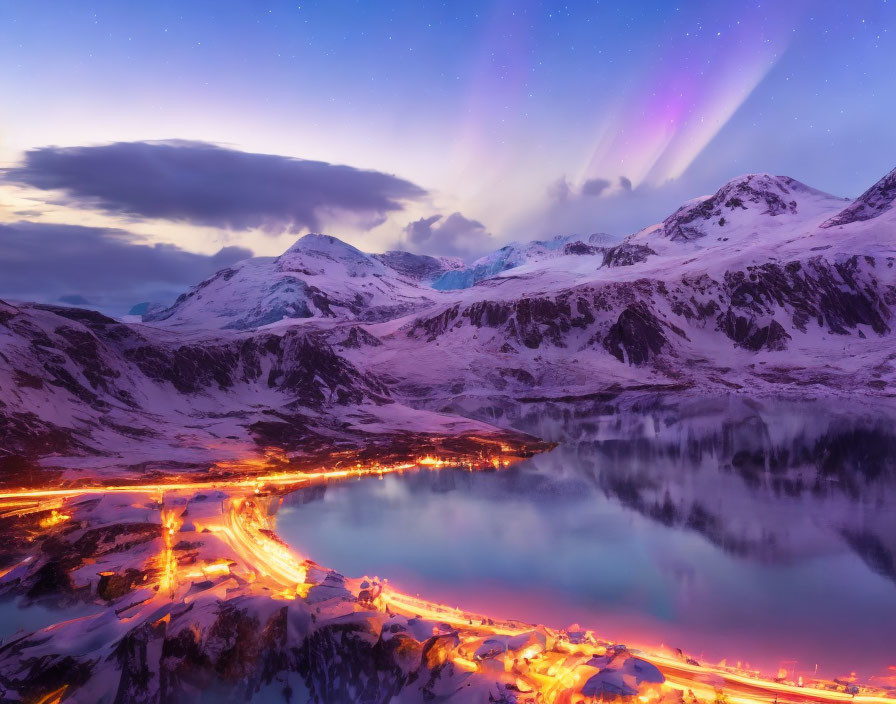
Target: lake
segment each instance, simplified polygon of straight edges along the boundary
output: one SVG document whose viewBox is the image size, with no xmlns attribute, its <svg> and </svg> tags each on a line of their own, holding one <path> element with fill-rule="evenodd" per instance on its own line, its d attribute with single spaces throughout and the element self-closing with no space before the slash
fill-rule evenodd
<svg viewBox="0 0 896 704">
<path fill-rule="evenodd" d="M 896 424 L 881 409 L 845 408 L 839 404 L 772 404 L 732 399 L 681 405 L 656 400 L 627 408 L 603 405 L 549 406 L 514 418 L 515 425 L 560 443 L 555 450 L 502 470 L 423 469 L 314 487 L 286 496 L 276 514 L 277 532 L 300 552 L 347 575 L 384 577 L 403 591 L 482 613 L 561 627 L 577 623 L 603 637 L 632 645 L 677 647 L 705 662 L 743 662 L 773 675 L 779 669 L 834 678 L 854 671 L 866 682 L 896 663 Z"/>
</svg>

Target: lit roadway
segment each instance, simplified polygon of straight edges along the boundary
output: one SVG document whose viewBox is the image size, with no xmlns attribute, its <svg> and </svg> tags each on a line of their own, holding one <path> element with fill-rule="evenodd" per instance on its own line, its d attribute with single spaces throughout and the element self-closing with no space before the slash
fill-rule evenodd
<svg viewBox="0 0 896 704">
<path fill-rule="evenodd" d="M 271 492 L 279 493 L 321 482 L 367 475 L 384 475 L 421 466 L 443 466 L 444 461 L 427 457 L 412 463 L 387 466 L 379 465 L 311 472 L 283 472 L 246 478 L 191 481 L 181 480 L 164 483 L 0 491 L 0 505 L 7 507 L 60 505 L 61 500 L 90 494 L 141 493 L 160 495 L 169 492 L 186 495 L 208 490 L 223 491 L 229 496 L 220 514 L 201 525 L 222 539 L 263 584 L 271 588 L 276 598 L 297 598 L 307 593 L 307 562 L 272 533 L 273 523 L 256 495 Z M 636 651 L 638 656 L 656 665 L 667 679 L 663 686 L 693 692 L 699 699 L 715 701 L 721 689 L 730 703 L 762 702 L 896 704 L 896 699 L 885 696 L 883 691 L 858 688 L 854 695 L 832 683 L 816 682 L 806 686 L 761 678 L 726 667 L 699 664 L 659 652 Z M 534 626 L 518 622 L 498 621 L 403 594 L 385 583 L 372 606 L 407 616 L 416 616 L 455 627 L 464 644 L 492 635 L 509 636 L 532 633 Z M 559 693 L 579 681 L 575 670 L 603 648 L 595 643 L 573 644 L 562 638 L 562 654 L 538 649 L 506 664 L 507 670 L 517 675 L 517 681 L 541 692 L 547 702 L 554 701 Z M 174 598 L 179 581 L 199 576 L 179 568 L 173 549 L 179 525 L 176 512 L 162 509 L 162 522 L 164 526 L 158 601 Z M 479 670 L 479 663 L 458 654 L 453 659 L 456 665 L 470 671 Z M 229 572 L 225 560 L 203 567 L 205 575 Z M 45 526 L 67 519 L 66 514 L 53 511 Z M 644 702 L 657 698 L 661 691 L 649 691 L 639 698 Z M 497 468 L 515 460 L 503 457 L 491 461 Z M 556 639 L 563 632 L 541 629 Z M 348 584 L 358 590 L 359 580 L 350 580 Z"/>
</svg>

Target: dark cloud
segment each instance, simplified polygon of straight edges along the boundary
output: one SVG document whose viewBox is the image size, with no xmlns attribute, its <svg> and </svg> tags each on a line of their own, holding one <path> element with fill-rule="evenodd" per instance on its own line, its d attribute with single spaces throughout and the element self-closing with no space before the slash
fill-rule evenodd
<svg viewBox="0 0 896 704">
<path fill-rule="evenodd" d="M 419 198 L 427 194 L 420 186 L 388 174 L 324 162 L 237 151 L 202 142 L 168 141 L 164 142 L 122 142 L 99 146 L 71 147 L 47 147 L 28 151 L 21 166 L 6 171 L 6 180 L 45 190 L 62 190 L 68 203 L 141 218 L 157 218 L 236 230 L 259 228 L 275 233 L 321 230 L 321 221 L 347 214 L 361 219 L 369 225 L 381 223 L 387 213 L 403 209 L 403 201 Z"/>
<path fill-rule="evenodd" d="M 573 188 L 569 181 L 565 178 L 560 178 L 548 187 L 548 195 L 552 201 L 564 202 L 570 199 L 573 194 Z"/>
<path fill-rule="evenodd" d="M 610 180 L 598 177 L 585 180 L 580 187 L 576 187 L 564 176 L 549 185 L 547 191 L 550 201 L 556 204 L 572 203 L 580 198 L 596 198 L 605 194 L 612 185 Z"/>
<path fill-rule="evenodd" d="M 600 196 L 612 184 L 609 180 L 602 178 L 592 178 L 584 182 L 581 191 L 582 195 L 596 197 Z"/>
<path fill-rule="evenodd" d="M 457 256 L 462 258 L 481 253 L 490 247 L 492 236 L 481 222 L 464 217 L 461 213 L 455 212 L 447 217 L 437 214 L 409 223 L 404 230 L 408 244 L 412 250 L 432 255 Z"/>
<path fill-rule="evenodd" d="M 131 234 L 121 230 L 54 224 L 21 222 L 0 225 L 0 298 L 46 302 L 62 301 L 72 303 L 84 301 L 115 315 L 125 312 L 134 304 L 146 300 L 165 302 L 171 300 L 190 285 L 197 283 L 220 269 L 253 255 L 250 250 L 239 247 L 225 247 L 212 256 L 191 253 L 172 245 L 137 243 Z"/>
<path fill-rule="evenodd" d="M 418 245 L 428 241 L 432 237 L 434 224 L 443 218 L 437 214 L 409 223 L 405 229 L 405 233 L 409 241 L 414 245 Z"/>
<path fill-rule="evenodd" d="M 710 178 L 702 178 L 695 188 L 693 181 L 671 180 L 659 185 L 642 184 L 635 186 L 625 176 L 601 179 L 610 183 L 598 196 L 588 195 L 587 190 L 597 190 L 597 185 L 589 186 L 590 181 L 585 181 L 579 190 L 572 189 L 564 198 L 551 198 L 544 208 L 513 224 L 506 236 L 519 240 L 544 239 L 560 234 L 602 232 L 620 238 L 661 221 L 696 194 L 713 192 L 725 180 L 714 181 Z M 555 184 L 549 187 L 549 193 L 554 192 Z"/>
</svg>

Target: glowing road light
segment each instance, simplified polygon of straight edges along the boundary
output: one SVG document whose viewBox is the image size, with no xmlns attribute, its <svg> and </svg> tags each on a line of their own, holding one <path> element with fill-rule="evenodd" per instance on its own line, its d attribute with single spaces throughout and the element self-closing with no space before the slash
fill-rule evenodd
<svg viewBox="0 0 896 704">
<path fill-rule="evenodd" d="M 305 597 L 314 585 L 308 582 L 310 564 L 275 535 L 265 503 L 272 500 L 258 498 L 262 491 L 287 490 L 317 482 L 367 475 L 382 475 L 419 466 L 441 467 L 448 463 L 429 454 L 412 463 L 360 466 L 316 472 L 281 472 L 258 477 L 226 480 L 62 489 L 42 489 L 0 493 L 0 498 L 17 505 L 29 500 L 56 500 L 61 497 L 105 493 L 152 493 L 161 509 L 162 548 L 158 557 L 158 599 L 172 599 L 193 579 L 227 579 L 236 572 L 246 583 L 264 589 L 274 598 L 288 600 Z M 718 684 L 731 704 L 812 703 L 896 704 L 895 699 L 857 688 L 825 689 L 817 682 L 805 687 L 801 676 L 796 683 L 770 680 L 722 666 L 705 665 L 659 653 L 630 652 L 658 667 L 666 679 L 661 687 L 695 694 L 710 701 L 716 697 Z M 596 655 L 606 654 L 607 647 L 587 636 L 584 643 L 573 643 L 561 632 L 541 628 L 551 640 L 551 647 L 530 644 L 515 654 L 503 654 L 503 670 L 514 673 L 518 691 L 538 691 L 544 702 L 555 702 L 598 670 L 587 664 Z M 531 634 L 533 625 L 509 621 L 494 621 L 484 616 L 403 594 L 375 576 L 369 605 L 408 617 L 418 617 L 454 628 L 463 645 L 448 656 L 457 668 L 473 673 L 481 671 L 484 664 L 463 646 L 472 647 L 484 638 Z M 228 545 L 235 559 L 221 559 L 180 567 L 175 552 L 175 539 L 183 524 L 177 509 L 164 509 L 164 493 L 197 493 L 210 488 L 228 492 L 228 498 L 221 502 L 221 514 L 192 520 L 197 531 L 207 530 Z M 511 463 L 507 457 L 477 457 L 469 465 L 501 467 Z M 45 520 L 48 528 L 72 518 L 54 508 Z M 658 690 L 648 688 L 636 697 L 642 704 L 658 699 Z M 48 704 L 61 701 L 65 687 L 40 700 Z M 31 555 L 10 570 L 30 562 Z"/>
<path fill-rule="evenodd" d="M 49 528 L 69 520 L 71 516 L 60 512 L 53 508 L 51 515 L 39 521 L 39 526 L 44 529 Z"/>
</svg>

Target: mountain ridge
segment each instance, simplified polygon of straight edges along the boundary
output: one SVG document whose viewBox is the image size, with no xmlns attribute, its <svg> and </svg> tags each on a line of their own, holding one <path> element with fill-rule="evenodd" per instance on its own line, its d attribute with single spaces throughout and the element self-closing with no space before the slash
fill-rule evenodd
<svg viewBox="0 0 896 704">
<path fill-rule="evenodd" d="M 896 309 L 896 210 L 886 205 L 887 183 L 852 202 L 876 205 L 875 216 L 821 227 L 844 210 L 844 201 L 784 177 L 750 175 L 728 182 L 713 195 L 690 201 L 662 222 L 614 243 L 601 236 L 567 236 L 504 248 L 485 262 L 496 262 L 495 272 L 465 288 L 438 291 L 431 284 L 437 276 L 463 270 L 458 261 L 400 252 L 372 255 L 328 235 L 306 235 L 279 257 L 251 258 L 215 273 L 163 311 L 149 310 L 141 323 L 124 323 L 80 308 L 0 304 L 0 386 L 11 390 L 0 404 L 0 421 L 13 451 L 38 455 L 88 456 L 140 444 L 142 454 L 184 461 L 271 445 L 292 449 L 330 442 L 362 442 L 409 432 L 495 432 L 510 425 L 514 407 L 538 399 L 598 398 L 675 389 L 678 394 L 729 393 L 891 397 L 896 393 L 892 334 Z M 676 237 L 684 227 L 697 229 L 701 236 Z"/>
</svg>

